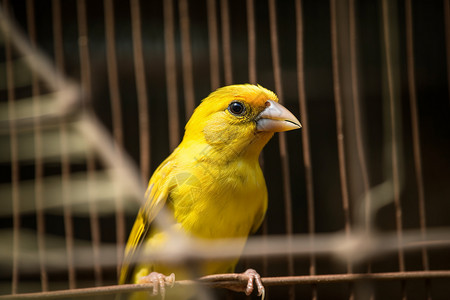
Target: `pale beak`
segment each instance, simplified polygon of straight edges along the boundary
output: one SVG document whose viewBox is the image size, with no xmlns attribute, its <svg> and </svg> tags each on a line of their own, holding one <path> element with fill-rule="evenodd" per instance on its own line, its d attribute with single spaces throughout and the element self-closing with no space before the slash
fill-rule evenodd
<svg viewBox="0 0 450 300">
<path fill-rule="evenodd" d="M 295 129 L 298 129 L 302 127 L 300 123 L 296 117 L 288 110 L 283 106 L 277 102 L 270 100 L 266 100 L 266 107 L 258 116 L 256 123 L 256 127 L 258 131 L 279 132 L 287 131 Z"/>
</svg>

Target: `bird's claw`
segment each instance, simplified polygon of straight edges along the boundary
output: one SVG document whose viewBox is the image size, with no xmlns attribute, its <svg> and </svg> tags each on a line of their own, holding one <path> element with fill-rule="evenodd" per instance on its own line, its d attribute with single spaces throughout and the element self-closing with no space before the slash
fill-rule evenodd
<svg viewBox="0 0 450 300">
<path fill-rule="evenodd" d="M 260 275 L 254 270 L 252 269 L 248 269 L 242 274 L 248 278 L 247 285 L 246 290 L 245 288 L 245 293 L 247 296 L 251 294 L 253 292 L 254 288 L 254 284 L 256 285 L 258 292 L 258 296 L 261 296 L 261 300 L 264 300 L 265 296 L 265 289 L 262 283 Z"/>
<path fill-rule="evenodd" d="M 162 299 L 166 298 L 165 297 L 166 289 L 166 285 L 172 288 L 175 282 L 175 277 L 174 273 L 173 273 L 168 276 L 166 276 L 160 273 L 156 272 L 151 272 L 149 275 L 145 276 L 139 278 L 138 282 L 139 284 L 144 283 L 152 283 L 153 285 L 153 295 L 155 296 L 159 294 L 160 294 Z"/>
</svg>

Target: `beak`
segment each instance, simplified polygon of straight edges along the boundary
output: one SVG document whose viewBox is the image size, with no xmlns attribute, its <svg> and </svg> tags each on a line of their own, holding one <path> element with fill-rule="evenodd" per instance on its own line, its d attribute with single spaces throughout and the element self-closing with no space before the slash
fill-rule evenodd
<svg viewBox="0 0 450 300">
<path fill-rule="evenodd" d="M 266 100 L 266 107 L 258 116 L 256 123 L 256 127 L 258 131 L 275 132 L 280 132 L 287 131 L 295 129 L 299 129 L 302 127 L 300 123 L 296 117 L 288 110 L 283 106 L 277 102 L 270 100 Z"/>
</svg>

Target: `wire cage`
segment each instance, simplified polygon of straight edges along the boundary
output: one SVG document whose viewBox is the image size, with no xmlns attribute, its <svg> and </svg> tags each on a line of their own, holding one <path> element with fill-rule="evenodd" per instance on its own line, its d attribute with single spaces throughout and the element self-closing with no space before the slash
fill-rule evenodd
<svg viewBox="0 0 450 300">
<path fill-rule="evenodd" d="M 133 290 L 133 286 L 117 286 L 117 274 L 122 260 L 124 246 L 152 172 L 182 139 L 184 125 L 199 102 L 217 87 L 237 83 L 257 83 L 276 92 L 282 102 L 303 124 L 301 131 L 276 135 L 264 149 L 261 161 L 269 192 L 269 208 L 261 229 L 249 239 L 237 269 L 255 268 L 261 274 L 269 299 L 447 299 L 450 294 L 450 187 L 450 99 L 450 1 L 372 1 L 350 0 L 234 1 L 230 0 L 178 1 L 0 0 L 0 193 L 1 205 L 0 298 L 67 297 L 78 298 L 82 296 L 111 298 L 113 294 Z M 216 288 L 206 296 L 214 300 L 224 295 Z M 244 298 L 244 294 L 229 292 L 228 298 Z"/>
</svg>

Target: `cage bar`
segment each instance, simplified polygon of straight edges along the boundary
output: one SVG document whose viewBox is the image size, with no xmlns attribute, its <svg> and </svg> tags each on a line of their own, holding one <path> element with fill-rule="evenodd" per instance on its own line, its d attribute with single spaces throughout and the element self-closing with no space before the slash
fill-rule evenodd
<svg viewBox="0 0 450 300">
<path fill-rule="evenodd" d="M 279 147 L 282 173 L 283 183 L 283 189 L 285 209 L 285 223 L 286 233 L 288 237 L 291 237 L 293 233 L 292 206 L 291 184 L 289 170 L 289 156 L 287 152 L 287 142 L 285 133 L 279 133 Z M 283 94 L 282 79 L 280 58 L 279 49 L 278 33 L 277 29 L 276 4 L 274 0 L 269 0 L 269 11 L 270 33 L 271 48 L 275 87 L 276 92 L 281 102 L 283 102 Z M 294 274 L 294 260 L 292 255 L 287 255 L 288 268 L 287 272 L 289 276 Z M 295 290 L 292 285 L 289 289 L 289 299 L 295 299 Z M 289 239 L 287 246 L 289 250 L 292 247 Z"/>
<path fill-rule="evenodd" d="M 13 245 L 12 243 L 13 260 L 11 286 L 11 294 L 15 294 L 18 293 L 18 289 L 20 274 L 19 267 L 20 245 L 20 230 L 21 226 L 20 209 L 20 196 L 19 187 L 20 173 L 18 157 L 18 147 L 17 134 L 15 122 L 16 115 L 15 110 L 15 99 L 14 76 L 14 72 L 12 54 L 12 48 L 9 35 L 4 37 L 5 48 L 7 83 L 7 97 L 8 105 L 10 145 L 11 157 L 11 178 L 12 192 L 13 222 Z M 9 14 L 9 1 L 7 0 L 4 3 L 5 14 Z"/>
<path fill-rule="evenodd" d="M 43 180 L 44 172 L 42 146 L 42 132 L 40 122 L 41 121 L 37 118 L 34 125 L 35 153 L 35 194 L 36 216 L 37 224 L 36 224 L 40 271 L 41 288 L 44 292 L 48 290 L 48 277 L 45 262 L 46 258 L 45 251 L 46 246 L 45 239 L 45 220 L 44 209 Z M 37 48 L 36 27 L 35 20 L 34 7 L 35 3 L 34 0 L 27 0 L 26 6 L 28 34 L 32 45 Z M 33 70 L 31 73 L 32 78 L 31 83 L 32 87 L 33 107 L 35 115 L 40 115 L 40 104 L 38 98 L 40 91 L 38 77 Z"/>
<path fill-rule="evenodd" d="M 61 179 L 62 191 L 63 213 L 66 243 L 68 274 L 69 289 L 75 289 L 77 284 L 75 267 L 74 262 L 74 232 L 73 217 L 71 209 L 70 192 L 71 170 L 69 153 L 67 125 L 64 120 L 59 123 L 60 128 L 59 132 L 60 138 L 61 158 Z M 65 69 L 63 49 L 62 20 L 61 22 L 61 4 L 59 0 L 52 0 L 52 19 L 54 44 L 55 62 L 56 68 L 63 74 Z"/>
<path fill-rule="evenodd" d="M 417 105 L 417 100 L 414 58 L 413 18 L 412 5 L 411 0 L 405 0 L 406 50 L 409 95 L 411 112 L 411 121 L 413 145 L 414 161 L 419 207 L 420 227 L 422 238 L 426 239 L 427 230 L 426 226 L 426 213 L 425 198 L 421 153 L 418 112 Z M 426 247 L 422 247 L 422 259 L 423 269 L 428 272 L 429 269 L 428 251 Z M 426 279 L 425 282 L 427 294 L 427 299 L 431 300 L 431 283 L 429 279 Z"/>
<path fill-rule="evenodd" d="M 219 89 L 220 81 L 219 44 L 218 31 L 217 13 L 216 8 L 216 0 L 207 0 L 207 11 L 208 29 L 209 51 L 210 73 L 211 86 L 211 90 Z"/>
<path fill-rule="evenodd" d="M 185 110 L 185 119 L 187 123 L 192 114 L 194 110 L 195 106 L 195 97 L 194 88 L 192 58 L 191 43 L 190 32 L 189 9 L 187 0 L 179 0 L 180 27 L 181 37 L 181 45 L 183 77 L 184 88 Z"/>
<path fill-rule="evenodd" d="M 224 68 L 224 80 L 226 85 L 229 85 L 233 83 L 232 64 L 231 44 L 230 23 L 229 5 L 228 0 L 220 0 L 221 23 L 222 43 L 223 66 Z"/>
<path fill-rule="evenodd" d="M 114 137 L 119 147 L 123 147 L 123 123 L 121 113 L 121 104 L 117 65 L 117 60 L 115 40 L 114 6 L 112 0 L 104 0 L 105 27 L 106 49 L 108 76 L 109 89 L 111 101 L 113 132 Z M 117 240 L 116 242 L 118 247 L 117 254 L 117 273 L 120 273 L 120 267 L 123 255 L 123 249 L 125 242 L 125 220 L 122 202 L 117 196 L 116 201 L 116 232 Z"/>
<path fill-rule="evenodd" d="M 310 131 L 309 126 L 306 93 L 304 67 L 304 40 L 303 17 L 302 0 L 295 0 L 296 24 L 296 48 L 297 70 L 297 76 L 298 96 L 301 120 L 303 127 L 302 141 L 303 159 L 305 174 L 306 198 L 307 201 L 308 231 L 311 247 L 314 247 L 315 233 L 315 217 L 314 194 L 314 188 L 313 173 L 311 157 L 311 150 L 309 132 Z M 309 271 L 309 275 L 316 275 L 316 257 L 314 253 L 311 253 L 310 258 Z M 318 299 L 317 284 L 312 284 L 312 295 L 311 299 L 315 300 Z"/>
<path fill-rule="evenodd" d="M 138 103 L 139 125 L 140 162 L 141 176 L 145 182 L 150 175 L 150 164 L 151 158 L 149 117 L 148 114 L 148 96 L 145 71 L 145 66 L 143 54 L 142 43 L 141 21 L 140 4 L 139 0 L 130 0 L 131 16 L 132 33 L 133 49 L 133 55 L 135 72 L 137 96 Z"/>
<path fill-rule="evenodd" d="M 101 286 L 103 282 L 103 277 L 101 265 L 100 266 L 101 238 L 100 223 L 96 204 L 93 200 L 94 188 L 96 183 L 95 168 L 95 159 L 92 151 L 86 151 L 86 168 L 88 183 L 87 187 L 89 200 L 89 210 L 90 230 L 92 242 L 93 260 L 94 278 L 96 286 Z M 77 0 L 77 11 L 78 39 L 80 63 L 80 80 L 83 91 L 81 102 L 85 111 L 88 111 L 88 105 L 91 101 L 92 94 L 91 75 L 91 67 L 89 51 L 89 44 L 86 5 L 85 0 Z"/>
<path fill-rule="evenodd" d="M 338 43 L 339 41 L 339 17 L 338 6 L 342 7 L 342 2 L 338 2 L 334 0 L 330 0 L 331 43 L 332 53 L 333 85 L 335 106 L 336 118 L 336 133 L 338 149 L 339 172 L 342 202 L 342 206 L 344 215 L 344 226 L 347 239 L 350 237 L 352 230 L 350 215 L 350 203 L 348 187 L 346 152 L 344 128 L 344 118 L 341 77 L 341 62 Z M 351 260 L 347 260 L 346 265 L 347 273 L 349 274 L 353 273 L 353 264 Z M 353 284 L 350 284 L 350 292 L 349 299 L 355 299 L 355 292 Z"/>
<path fill-rule="evenodd" d="M 164 9 L 164 25 L 165 45 L 166 49 L 165 52 L 166 57 L 165 60 L 166 84 L 168 108 L 169 144 L 171 152 L 176 148 L 180 140 L 179 117 L 177 84 L 176 69 L 175 43 L 174 30 L 175 30 L 174 25 L 173 0 L 163 1 Z"/>
<path fill-rule="evenodd" d="M 247 13 L 248 47 L 248 61 L 249 83 L 253 84 L 257 84 L 257 78 L 256 55 L 256 34 L 255 21 L 254 0 L 247 0 L 246 3 Z"/>
</svg>

